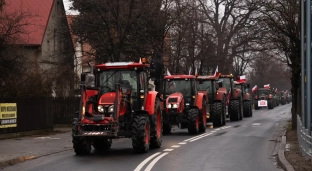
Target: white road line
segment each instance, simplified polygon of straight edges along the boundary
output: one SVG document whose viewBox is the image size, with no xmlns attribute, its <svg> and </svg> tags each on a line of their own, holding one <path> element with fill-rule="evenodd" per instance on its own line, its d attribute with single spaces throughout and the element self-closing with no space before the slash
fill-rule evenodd
<svg viewBox="0 0 312 171">
<path fill-rule="evenodd" d="M 183 145 L 187 143 L 188 142 L 179 142 L 181 143 L 177 143 Z"/>
<path fill-rule="evenodd" d="M 180 147 L 180 145 L 174 145 L 170 147 L 176 148 Z"/>
<path fill-rule="evenodd" d="M 260 123 L 253 123 L 252 126 L 256 126 L 260 125 Z"/>
<path fill-rule="evenodd" d="M 207 134 L 202 134 L 199 136 L 194 137 L 188 140 L 188 141 L 192 142 L 192 140 L 200 138 L 205 137 L 212 134 L 213 133 L 205 133 Z"/>
<path fill-rule="evenodd" d="M 209 133 L 206 133 L 199 135 L 188 139 L 186 140 L 183 141 L 188 141 L 195 138 L 199 137 L 203 135 L 207 134 Z"/>
<path fill-rule="evenodd" d="M 134 171 L 140 171 L 141 168 L 149 161 L 153 158 L 161 153 L 162 152 L 158 152 L 154 154 L 147 158 L 138 165 Z"/>
<path fill-rule="evenodd" d="M 164 153 L 162 154 L 157 157 L 149 164 L 145 170 L 146 171 L 150 171 L 156 163 L 156 162 L 169 153 Z"/>
<path fill-rule="evenodd" d="M 215 130 L 213 131 L 209 131 L 212 133 L 217 132 Z"/>
<path fill-rule="evenodd" d="M 209 133 L 211 134 L 208 134 L 204 136 L 191 140 L 189 141 L 192 142 L 205 137 L 211 135 L 213 133 Z"/>
<path fill-rule="evenodd" d="M 162 151 L 173 151 L 175 149 L 165 149 Z"/>
<path fill-rule="evenodd" d="M 220 130 L 220 128 L 214 130 L 216 130 L 216 131 Z"/>
</svg>

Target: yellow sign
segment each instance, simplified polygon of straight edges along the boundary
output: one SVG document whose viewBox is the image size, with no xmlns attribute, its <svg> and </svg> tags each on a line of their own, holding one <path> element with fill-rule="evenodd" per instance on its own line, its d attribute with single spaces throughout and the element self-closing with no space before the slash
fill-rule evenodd
<svg viewBox="0 0 312 171">
<path fill-rule="evenodd" d="M 0 128 L 4 128 L 17 127 L 17 107 L 16 103 L 0 103 Z"/>
</svg>

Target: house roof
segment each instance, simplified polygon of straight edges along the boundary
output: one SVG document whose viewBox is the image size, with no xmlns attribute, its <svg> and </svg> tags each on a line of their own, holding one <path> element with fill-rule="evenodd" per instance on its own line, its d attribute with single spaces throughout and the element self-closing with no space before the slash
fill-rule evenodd
<svg viewBox="0 0 312 171">
<path fill-rule="evenodd" d="M 22 21 L 20 22 L 26 22 L 31 23 L 24 26 L 23 27 L 23 34 L 19 35 L 20 39 L 22 39 L 18 41 L 13 44 L 39 45 L 41 45 L 43 40 L 50 16 L 52 10 L 53 4 L 55 0 L 5 0 L 6 4 L 6 6 L 3 10 L 2 12 L 13 14 L 14 13 L 19 13 L 23 12 L 28 14 L 29 16 Z"/>
</svg>

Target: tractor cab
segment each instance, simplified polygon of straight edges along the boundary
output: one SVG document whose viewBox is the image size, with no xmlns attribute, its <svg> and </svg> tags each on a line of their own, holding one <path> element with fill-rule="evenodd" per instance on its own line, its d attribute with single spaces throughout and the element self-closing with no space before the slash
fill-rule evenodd
<svg viewBox="0 0 312 171">
<path fill-rule="evenodd" d="M 196 77 L 192 75 L 174 75 L 170 76 L 165 76 L 164 79 L 164 98 L 166 99 L 174 94 L 180 94 L 184 96 L 180 97 L 183 98 L 184 102 L 185 108 L 188 108 L 190 106 L 195 106 L 195 97 L 197 93 L 196 82 Z M 169 98 L 168 101 L 169 103 L 178 101 L 178 95 L 174 97 L 177 97 L 175 98 Z M 175 106 L 168 106 L 168 105 L 165 107 L 170 108 L 175 108 Z"/>
<path fill-rule="evenodd" d="M 214 76 L 198 76 L 197 79 L 197 90 L 200 92 L 206 92 L 208 95 L 209 103 L 211 103 L 215 98 L 215 96 L 219 88 L 219 84 L 217 83 L 218 77 Z"/>
</svg>

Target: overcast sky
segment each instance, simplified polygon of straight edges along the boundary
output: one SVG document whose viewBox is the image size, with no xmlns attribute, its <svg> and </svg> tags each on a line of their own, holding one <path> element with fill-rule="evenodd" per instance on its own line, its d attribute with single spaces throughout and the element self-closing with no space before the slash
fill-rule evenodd
<svg viewBox="0 0 312 171">
<path fill-rule="evenodd" d="M 77 11 L 73 11 L 69 10 L 70 5 L 71 7 L 71 2 L 70 4 L 69 0 L 63 0 L 65 9 L 67 14 L 78 14 L 78 12 Z"/>
</svg>

